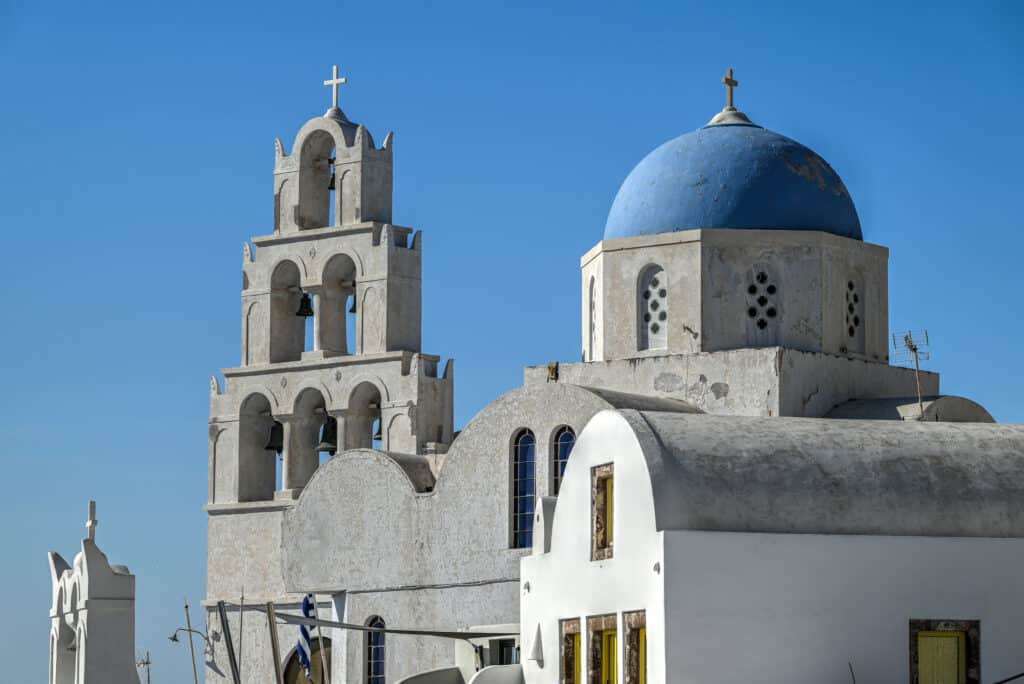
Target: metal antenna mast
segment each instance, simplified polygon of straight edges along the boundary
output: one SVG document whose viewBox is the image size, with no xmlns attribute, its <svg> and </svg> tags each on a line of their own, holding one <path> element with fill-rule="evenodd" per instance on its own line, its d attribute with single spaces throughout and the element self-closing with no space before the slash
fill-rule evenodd
<svg viewBox="0 0 1024 684">
<path fill-rule="evenodd" d="M 137 668 L 145 667 L 146 677 L 146 684 L 150 684 L 151 680 L 150 679 L 151 660 L 149 651 L 147 651 L 144 658 L 142 658 L 135 663 Z"/>
<path fill-rule="evenodd" d="M 925 349 L 930 343 L 927 330 L 909 331 L 902 334 L 893 333 L 894 360 L 905 362 L 913 361 L 919 410 L 918 421 L 923 419 L 924 411 L 920 377 L 920 361 L 930 359 L 930 352 Z"/>
</svg>

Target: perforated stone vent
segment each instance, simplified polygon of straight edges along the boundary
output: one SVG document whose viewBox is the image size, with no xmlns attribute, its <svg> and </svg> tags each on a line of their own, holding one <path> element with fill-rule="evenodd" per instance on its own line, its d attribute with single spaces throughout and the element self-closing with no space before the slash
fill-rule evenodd
<svg viewBox="0 0 1024 684">
<path fill-rule="evenodd" d="M 749 318 L 755 319 L 757 328 L 763 330 L 767 327 L 770 319 L 774 319 L 778 316 L 777 299 L 778 287 L 770 279 L 767 273 L 760 270 L 755 276 L 753 282 L 749 284 L 747 289 L 748 299 L 748 306 L 747 313 Z"/>
<path fill-rule="evenodd" d="M 854 281 L 848 281 L 845 295 L 846 303 L 846 309 L 845 320 L 847 328 L 847 333 L 850 338 L 855 338 L 858 330 L 861 325 L 861 310 L 860 295 Z"/>
</svg>

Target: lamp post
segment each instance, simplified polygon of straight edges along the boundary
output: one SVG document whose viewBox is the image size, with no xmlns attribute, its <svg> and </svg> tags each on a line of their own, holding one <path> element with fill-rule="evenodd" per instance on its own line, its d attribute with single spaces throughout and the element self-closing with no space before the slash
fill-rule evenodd
<svg viewBox="0 0 1024 684">
<path fill-rule="evenodd" d="M 192 628 L 187 598 L 184 605 L 186 623 L 186 627 L 179 627 L 168 637 L 169 641 L 176 643 L 179 642 L 178 633 L 183 632 L 187 633 L 192 663 L 194 684 L 199 684 L 198 679 L 198 674 L 193 641 L 193 635 L 198 635 L 203 638 L 207 652 L 212 652 L 212 646 L 206 633 Z"/>
</svg>

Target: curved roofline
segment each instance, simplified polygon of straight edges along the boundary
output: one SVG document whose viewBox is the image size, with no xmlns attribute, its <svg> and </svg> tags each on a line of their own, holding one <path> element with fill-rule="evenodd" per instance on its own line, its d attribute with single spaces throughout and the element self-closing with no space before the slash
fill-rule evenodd
<svg viewBox="0 0 1024 684">
<path fill-rule="evenodd" d="M 866 430 L 861 421 L 809 418 L 757 418 L 652 412 L 620 411 L 641 444 L 651 480 L 658 529 L 777 533 L 1024 538 L 1024 425 L 885 421 Z"/>
</svg>

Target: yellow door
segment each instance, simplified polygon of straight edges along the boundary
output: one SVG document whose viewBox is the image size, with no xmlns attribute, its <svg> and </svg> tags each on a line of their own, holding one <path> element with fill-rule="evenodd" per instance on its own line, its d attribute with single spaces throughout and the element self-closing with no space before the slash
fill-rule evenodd
<svg viewBox="0 0 1024 684">
<path fill-rule="evenodd" d="M 965 642 L 965 633 L 952 631 L 938 632 L 931 631 L 918 633 L 918 684 L 966 684 Z"/>
<path fill-rule="evenodd" d="M 617 635 L 616 630 L 607 630 L 602 632 L 601 636 L 602 640 L 602 667 L 601 680 L 602 684 L 617 684 Z"/>
</svg>

